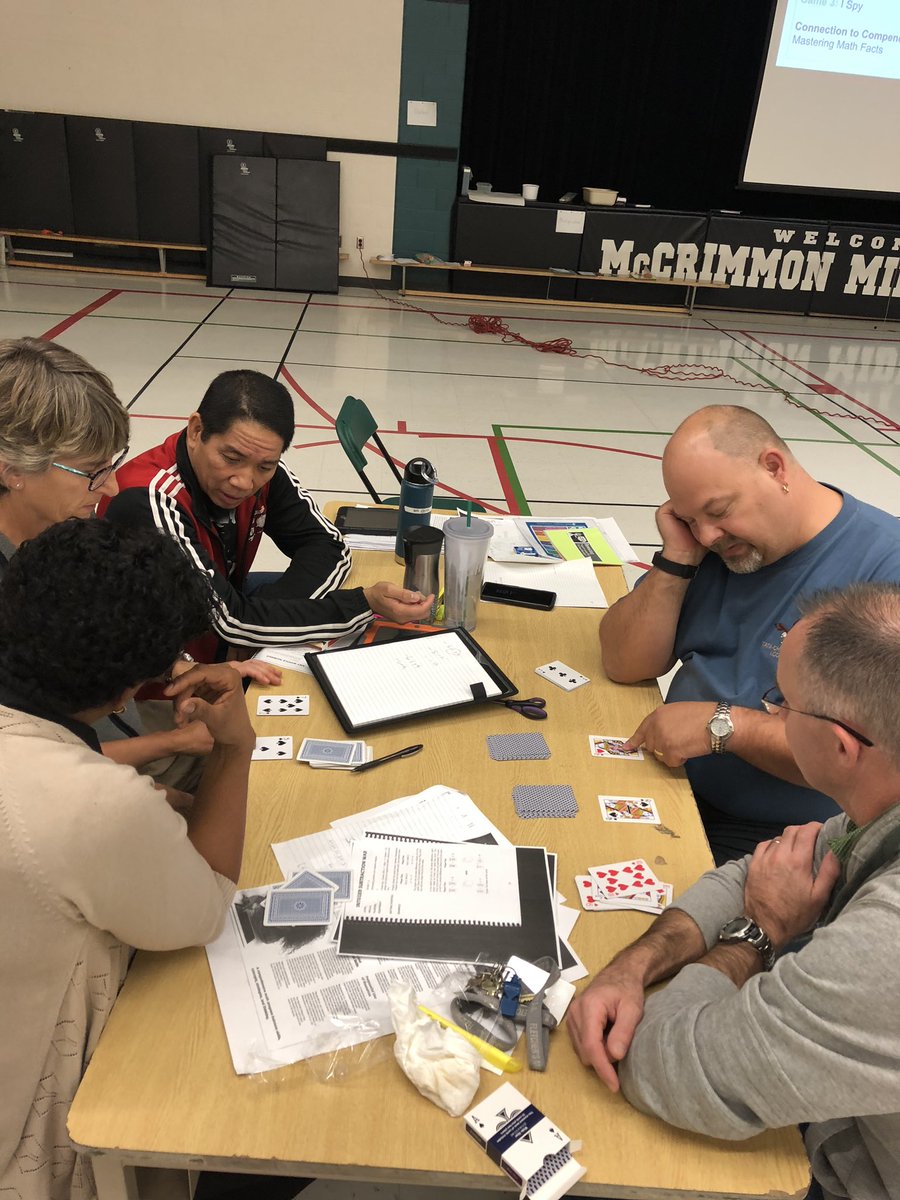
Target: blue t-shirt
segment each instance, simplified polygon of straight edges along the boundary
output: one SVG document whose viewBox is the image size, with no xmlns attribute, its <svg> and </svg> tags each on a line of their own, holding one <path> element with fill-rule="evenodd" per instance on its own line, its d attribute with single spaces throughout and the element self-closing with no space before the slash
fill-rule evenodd
<svg viewBox="0 0 900 1200">
<path fill-rule="evenodd" d="M 774 684 L 782 636 L 776 624 L 789 628 L 801 617 L 796 598 L 826 588 L 838 588 L 859 581 L 900 582 L 900 520 L 843 492 L 843 508 L 824 530 L 798 550 L 751 574 L 740 575 L 730 572 L 716 553 L 707 553 L 687 591 L 677 627 L 674 650 L 683 663 L 669 689 L 666 702 L 726 700 L 737 706 L 761 710 L 761 695 Z M 689 759 L 685 766 L 695 795 L 732 819 L 788 825 L 826 819 L 839 810 L 833 801 L 819 792 L 792 784 L 758 769 L 732 753 Z"/>
</svg>

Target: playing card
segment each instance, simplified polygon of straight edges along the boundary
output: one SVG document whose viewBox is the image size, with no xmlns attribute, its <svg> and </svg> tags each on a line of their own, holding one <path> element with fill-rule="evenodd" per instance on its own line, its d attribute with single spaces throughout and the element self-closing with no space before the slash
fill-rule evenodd
<svg viewBox="0 0 900 1200">
<path fill-rule="evenodd" d="M 269 737 L 256 737 L 256 747 L 251 756 L 252 760 L 289 760 L 293 758 L 293 738 L 289 736 L 273 736 Z"/>
<path fill-rule="evenodd" d="M 362 762 L 362 742 L 348 741 L 338 741 L 304 738 L 301 744 L 298 756 L 298 761 L 311 762 L 315 761 L 337 763 L 348 765 L 357 760 Z"/>
<path fill-rule="evenodd" d="M 543 678 L 553 683 L 566 691 L 571 691 L 589 682 L 589 678 L 558 660 L 557 660 L 536 668 L 536 673 Z"/>
<path fill-rule="evenodd" d="M 590 875 L 576 875 L 575 880 L 580 900 L 583 908 L 588 911 L 597 911 L 601 907 L 598 901 L 596 890 L 596 884 Z"/>
<path fill-rule="evenodd" d="M 258 697 L 257 710 L 257 716 L 306 716 L 309 712 L 309 695 L 289 695 L 267 694 Z"/>
<path fill-rule="evenodd" d="M 643 893 L 649 894 L 652 889 L 659 886 L 660 882 L 644 859 L 633 859 L 588 868 L 589 873 L 595 881 L 599 895 L 611 898 L 628 898 Z"/>
<path fill-rule="evenodd" d="M 335 886 L 336 890 L 333 898 L 336 902 L 350 899 L 351 872 L 349 870 L 324 870 L 319 873 L 327 880 Z"/>
<path fill-rule="evenodd" d="M 281 885 L 276 885 L 278 890 L 319 890 L 326 887 L 337 891 L 337 885 L 323 875 L 308 869 L 304 869 Z"/>
<path fill-rule="evenodd" d="M 660 824 L 660 820 L 656 805 L 652 798 L 608 795 L 599 795 L 598 799 L 603 819 L 609 822 L 653 823 Z"/>
<path fill-rule="evenodd" d="M 373 757 L 373 751 L 371 745 L 363 742 L 350 743 L 353 747 L 352 756 L 348 762 L 341 762 L 325 760 L 313 760 L 306 762 L 310 768 L 350 771 L 363 762 L 371 761 Z"/>
<path fill-rule="evenodd" d="M 286 891 L 273 888 L 267 896 L 264 917 L 264 925 L 323 925 L 328 923 L 331 918 L 333 891 L 329 888 Z"/>
<path fill-rule="evenodd" d="M 627 742 L 627 738 L 617 737 L 606 735 L 589 735 L 589 741 L 590 751 L 593 757 L 638 760 L 643 760 L 644 756 L 641 749 L 630 751 L 623 750 L 622 746 Z"/>
</svg>

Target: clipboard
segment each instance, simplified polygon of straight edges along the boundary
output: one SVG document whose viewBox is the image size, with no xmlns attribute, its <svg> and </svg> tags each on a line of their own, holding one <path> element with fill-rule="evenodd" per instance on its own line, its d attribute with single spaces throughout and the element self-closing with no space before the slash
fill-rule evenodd
<svg viewBox="0 0 900 1200">
<path fill-rule="evenodd" d="M 468 632 L 458 627 L 435 633 L 425 633 L 405 639 L 306 654 L 306 661 L 344 730 L 350 734 L 369 728 L 516 694 L 518 689 Z"/>
</svg>

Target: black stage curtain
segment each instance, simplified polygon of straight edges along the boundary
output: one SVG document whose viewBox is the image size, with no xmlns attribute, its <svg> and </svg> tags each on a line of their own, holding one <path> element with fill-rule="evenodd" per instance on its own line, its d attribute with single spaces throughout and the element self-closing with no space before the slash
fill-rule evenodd
<svg viewBox="0 0 900 1200">
<path fill-rule="evenodd" d="M 475 180 L 491 181 L 495 190 L 518 191 L 523 183 L 540 183 L 540 199 L 552 201 L 573 189 L 580 204 L 582 186 L 615 188 L 631 202 L 681 210 L 736 209 L 747 214 L 900 223 L 900 202 L 736 188 L 775 0 L 469 0 L 468 53 L 461 141 L 461 163 L 471 165 Z"/>
</svg>

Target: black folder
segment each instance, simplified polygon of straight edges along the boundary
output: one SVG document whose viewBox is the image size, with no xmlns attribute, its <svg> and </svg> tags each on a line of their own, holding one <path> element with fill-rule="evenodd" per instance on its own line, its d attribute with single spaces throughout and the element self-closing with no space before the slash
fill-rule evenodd
<svg viewBox="0 0 900 1200">
<path fill-rule="evenodd" d="M 548 857 L 544 847 L 520 847 L 516 848 L 521 918 L 520 925 L 491 925 L 487 915 L 484 923 L 424 922 L 344 916 L 341 926 L 338 949 L 339 954 L 422 960 L 473 962 L 481 955 L 505 963 L 512 954 L 531 961 L 548 956 L 559 963 L 561 950 L 558 944 L 555 923 L 555 900 L 548 871 Z"/>
</svg>

